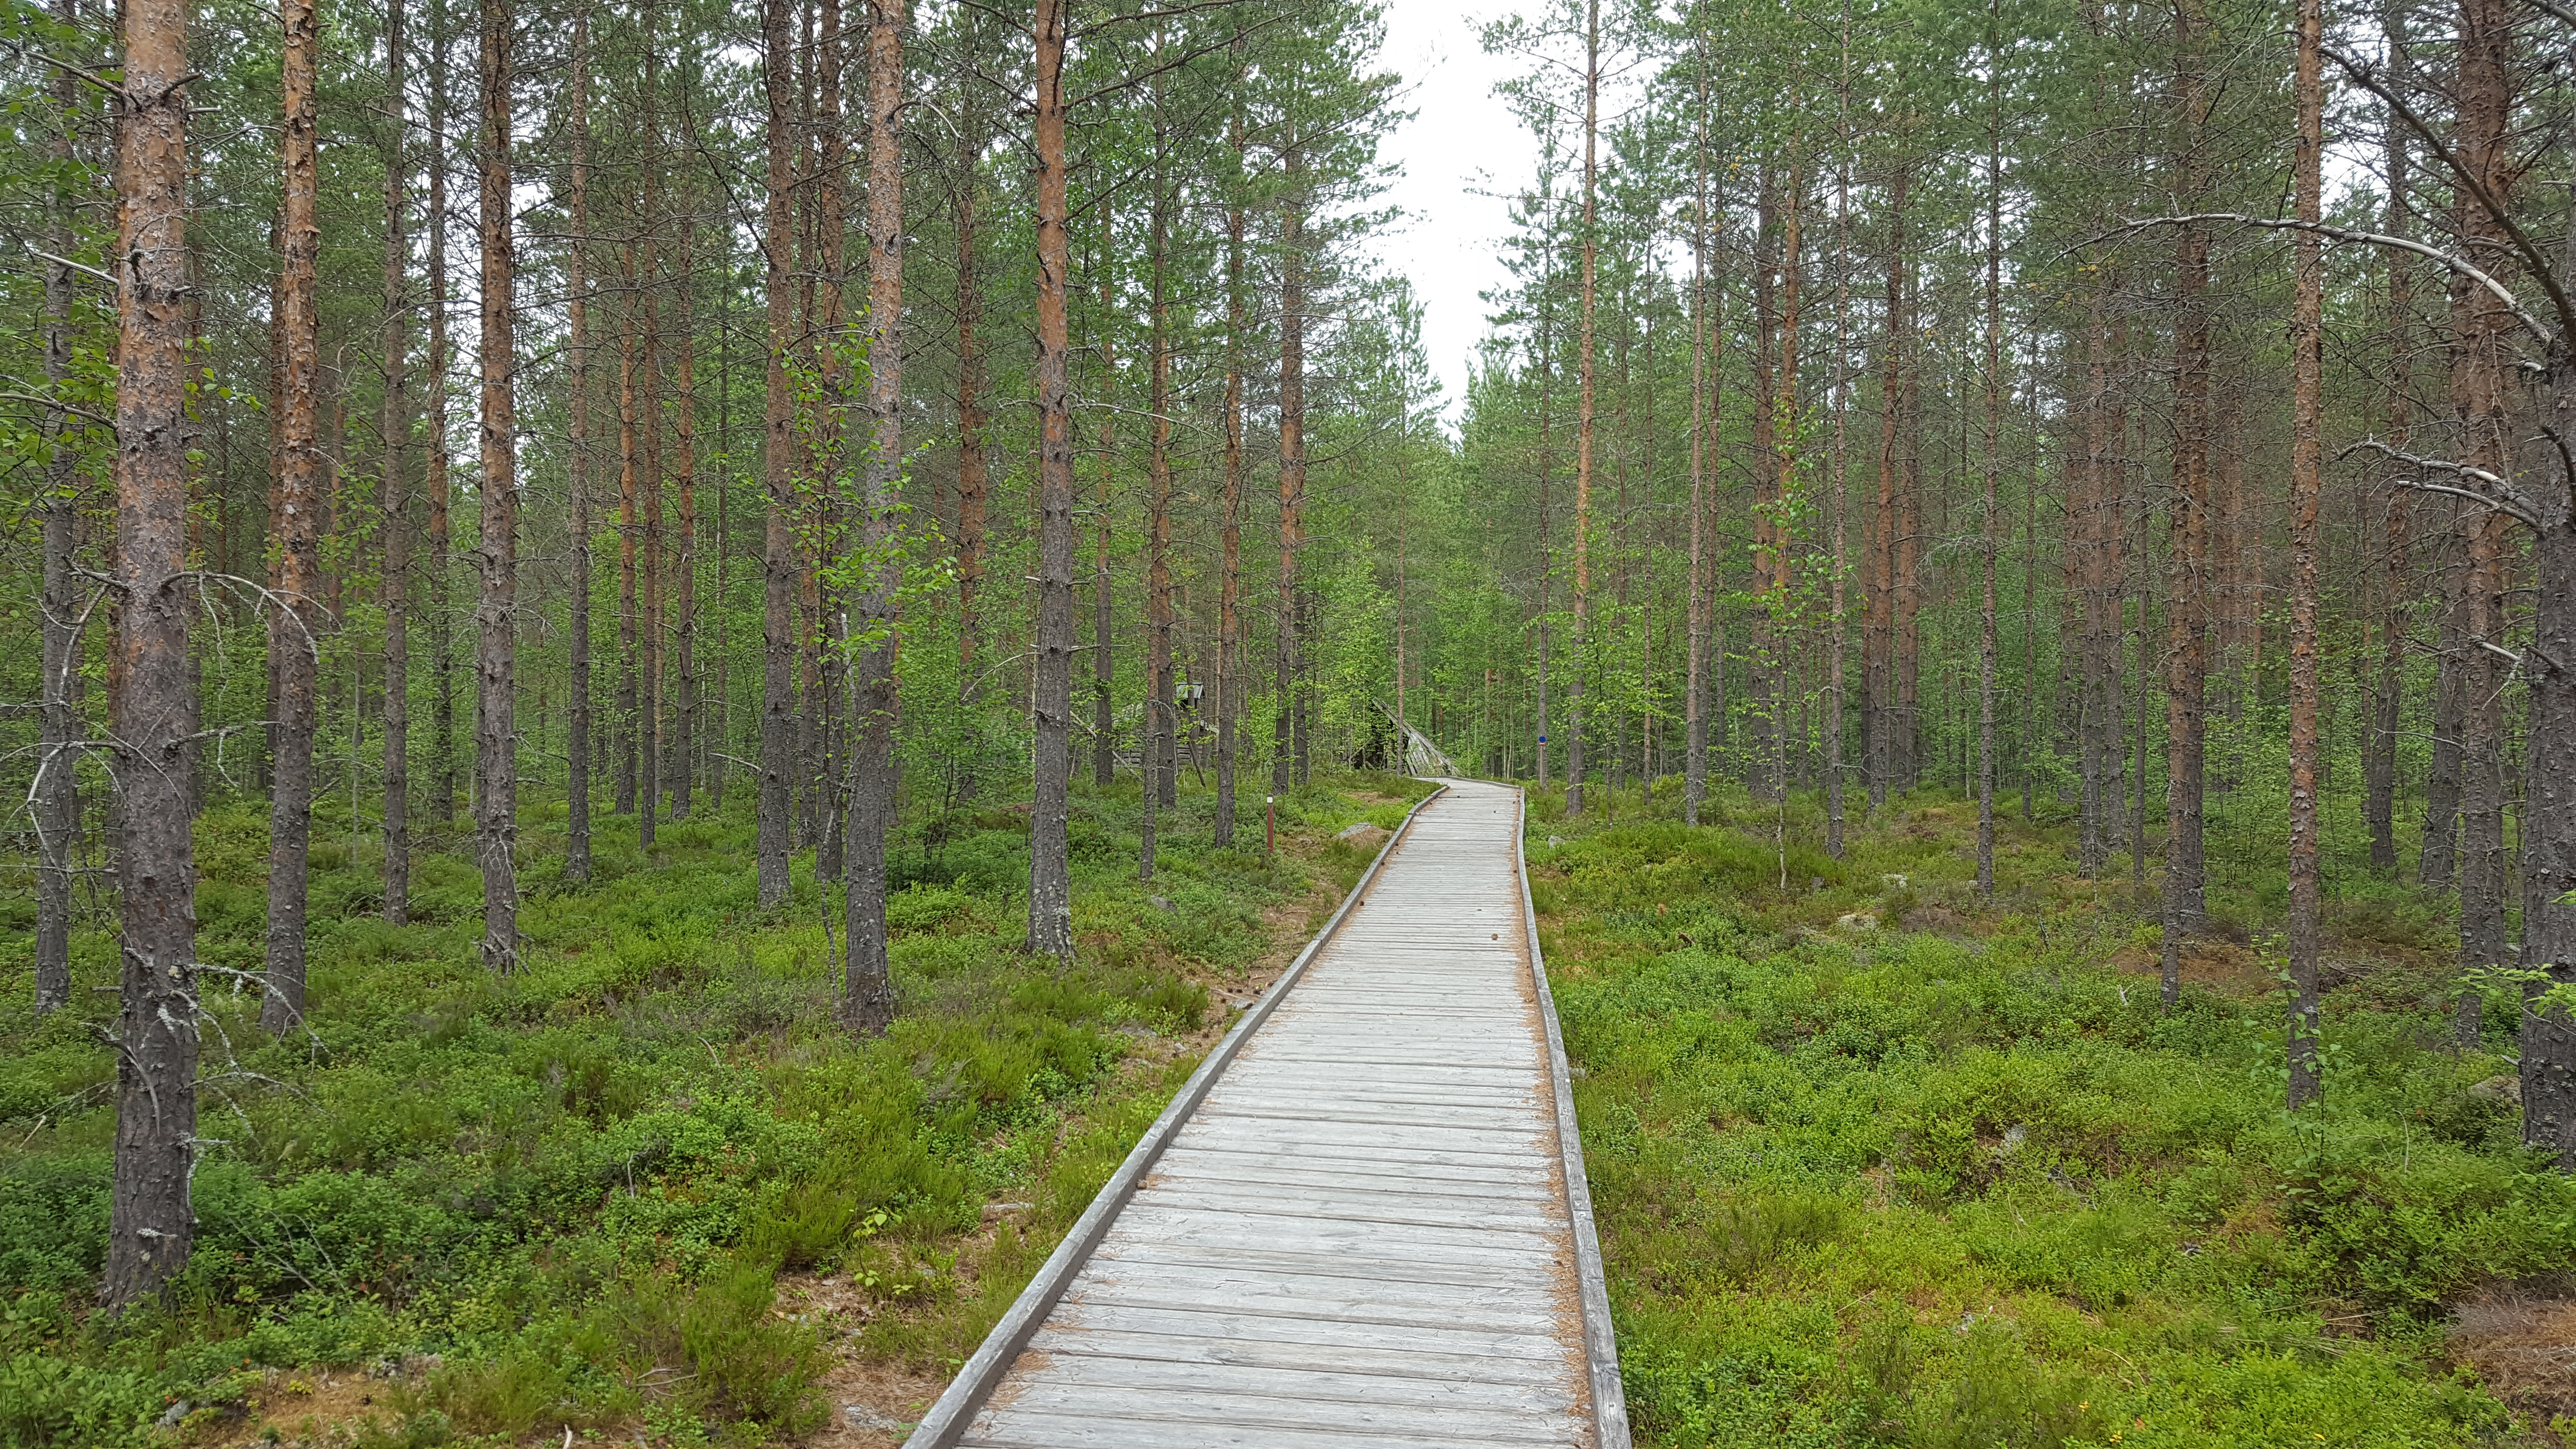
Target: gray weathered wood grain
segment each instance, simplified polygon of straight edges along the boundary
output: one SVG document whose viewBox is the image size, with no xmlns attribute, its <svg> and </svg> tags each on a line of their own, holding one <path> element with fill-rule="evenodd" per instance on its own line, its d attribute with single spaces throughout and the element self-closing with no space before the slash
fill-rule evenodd
<svg viewBox="0 0 2576 1449">
<path fill-rule="evenodd" d="M 962 1445 L 1007 1449 L 1251 1445 L 1320 1449 L 1436 1449 L 1473 1444 L 1628 1447 L 1628 1436 L 1560 1043 L 1520 864 L 1520 794 L 1510 788 L 1456 780 L 1413 814 L 1314 945 L 1247 1013 L 915 1434 L 909 1449 Z"/>
</svg>

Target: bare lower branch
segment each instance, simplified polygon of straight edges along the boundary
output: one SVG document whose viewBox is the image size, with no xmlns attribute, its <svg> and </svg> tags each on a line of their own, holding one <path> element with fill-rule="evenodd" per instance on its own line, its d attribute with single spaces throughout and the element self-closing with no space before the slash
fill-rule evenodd
<svg viewBox="0 0 2576 1449">
<path fill-rule="evenodd" d="M 2401 451 L 2375 439 L 2365 438 L 2350 445 L 2336 455 L 2339 461 L 2357 451 L 2372 451 L 2409 467 L 2453 474 L 2483 486 L 2483 490 L 2454 488 L 2420 479 L 2395 479 L 2399 486 L 2460 497 L 2508 514 L 2536 530 L 2546 527 L 2539 507 L 2510 480 L 2492 471 L 2446 459 L 2422 457 Z"/>
<path fill-rule="evenodd" d="M 2212 212 L 2133 219 L 2087 240 L 2086 246 L 2150 227 L 2189 224 L 2231 224 L 2261 229 L 2303 231 L 2341 242 L 2389 247 L 2429 258 L 2491 293 L 2545 348 L 2555 343 L 2556 336 L 2519 303 L 2504 283 L 2460 257 L 2424 243 L 2398 236 L 2288 218 Z"/>
<path fill-rule="evenodd" d="M 2551 300 L 2563 333 L 2576 334 L 2576 302 L 2572 302 L 2539 248 L 2480 177 L 2464 167 L 2450 149 L 2442 133 L 2433 128 L 2377 76 L 2376 67 L 2351 60 L 2331 46 L 2320 44 L 2318 50 L 2360 85 L 2374 93 L 2421 139 L 2510 240 L 2512 247 Z"/>
</svg>

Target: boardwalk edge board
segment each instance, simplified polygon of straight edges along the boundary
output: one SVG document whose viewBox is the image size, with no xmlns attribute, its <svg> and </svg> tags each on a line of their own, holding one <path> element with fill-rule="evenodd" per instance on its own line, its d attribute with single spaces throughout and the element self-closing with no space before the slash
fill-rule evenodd
<svg viewBox="0 0 2576 1449">
<path fill-rule="evenodd" d="M 1515 823 L 1513 849 L 1527 934 L 1528 958 L 1543 1019 L 1553 1082 L 1566 1197 L 1573 1228 L 1597 1449 L 1630 1449 L 1632 1442 L 1606 1285 L 1571 1090 L 1571 1072 L 1541 950 L 1535 907 L 1529 889 L 1525 855 L 1526 793 L 1522 793 L 1522 818 Z"/>
<path fill-rule="evenodd" d="M 1077 1275 L 1169 1143 L 1242 1048 L 1353 913 L 1424 807 L 1448 791 L 1444 783 L 1415 804 L 1325 925 L 1210 1053 L 1147 1131 L 906 1441 L 903 1449 L 949 1449 L 963 1434 Z M 1583 1243 L 1591 1243 L 1588 1196 L 1577 1229 Z M 1564 1093 L 1562 1048 L 1557 1053 L 1561 1113 L 1571 1122 Z M 1589 1286 L 1599 1284 L 1597 1250 L 1586 1257 Z M 1604 1449 L 1626 1449 L 1624 1410 L 1617 1445 L 1604 1440 Z M 1593 1286 L 1586 1287 L 1585 1312 L 1589 1338 Z M 1551 1041 L 1555 1040 L 1553 1006 L 1547 1008 Z"/>
</svg>

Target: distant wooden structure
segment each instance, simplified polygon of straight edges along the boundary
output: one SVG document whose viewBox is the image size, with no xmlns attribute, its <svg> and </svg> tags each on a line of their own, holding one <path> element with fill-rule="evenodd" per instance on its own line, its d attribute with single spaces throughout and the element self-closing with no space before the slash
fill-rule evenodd
<svg viewBox="0 0 2576 1449">
<path fill-rule="evenodd" d="M 1413 812 L 1326 928 L 1203 1063 L 911 1437 L 907 1449 L 1154 1449 L 1223 1445 L 1316 1449 L 1440 1449 L 1477 1444 L 1628 1449 L 1630 1439 L 1558 1023 L 1541 964 L 1520 855 L 1522 796 L 1512 787 L 1454 780 Z"/>
</svg>

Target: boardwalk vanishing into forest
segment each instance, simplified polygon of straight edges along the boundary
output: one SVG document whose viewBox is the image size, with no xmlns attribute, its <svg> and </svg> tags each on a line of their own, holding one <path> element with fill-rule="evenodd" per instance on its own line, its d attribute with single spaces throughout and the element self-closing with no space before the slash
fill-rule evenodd
<svg viewBox="0 0 2576 1449">
<path fill-rule="evenodd" d="M 1629 1437 L 1561 1045 L 1521 868 L 1521 793 L 1505 786 L 1453 780 L 1413 813 L 1316 940 L 1210 1055 L 912 1436 L 909 1449 L 939 1446 L 1335 1446 L 1563 1445 L 1626 1449 Z"/>
</svg>

